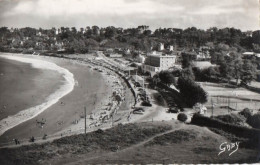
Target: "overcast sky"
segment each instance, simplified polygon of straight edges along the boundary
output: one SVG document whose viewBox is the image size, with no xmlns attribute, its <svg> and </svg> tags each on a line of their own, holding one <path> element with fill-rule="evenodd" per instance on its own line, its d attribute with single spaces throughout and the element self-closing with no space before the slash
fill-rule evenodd
<svg viewBox="0 0 260 165">
<path fill-rule="evenodd" d="M 232 27 L 239 28 L 243 30 L 253 30 L 260 29 L 259 16 L 259 0 L 0 0 L 0 26 L 15 27 L 27 27 L 44 28 L 59 27 L 63 26 L 68 27 L 83 27 L 96 25 L 102 27 L 111 26 L 127 28 L 128 27 L 136 27 L 139 25 L 148 25 L 153 30 L 160 27 L 164 28 L 165 27 L 185 28 L 195 26 L 195 27 L 204 29 L 215 26 L 219 28 L 228 27 Z"/>
</svg>

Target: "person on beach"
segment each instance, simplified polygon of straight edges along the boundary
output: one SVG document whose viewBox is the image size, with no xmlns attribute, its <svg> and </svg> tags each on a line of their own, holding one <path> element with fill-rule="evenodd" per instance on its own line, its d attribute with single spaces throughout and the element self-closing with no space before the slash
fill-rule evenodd
<svg viewBox="0 0 260 165">
<path fill-rule="evenodd" d="M 16 145 L 18 144 L 18 140 L 17 139 L 13 139 Z"/>
<path fill-rule="evenodd" d="M 34 136 L 32 136 L 30 140 L 32 142 L 36 141 L 35 140 Z"/>
<path fill-rule="evenodd" d="M 43 137 L 44 140 L 47 139 L 47 134 L 45 133 Z"/>
</svg>

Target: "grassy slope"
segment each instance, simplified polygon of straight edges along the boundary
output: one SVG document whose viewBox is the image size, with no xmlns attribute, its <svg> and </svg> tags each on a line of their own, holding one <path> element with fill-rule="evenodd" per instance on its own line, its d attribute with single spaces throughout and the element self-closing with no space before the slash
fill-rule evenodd
<svg viewBox="0 0 260 165">
<path fill-rule="evenodd" d="M 115 127 L 104 131 L 101 130 L 84 135 L 76 135 L 55 140 L 50 143 L 19 147 L 20 148 L 0 149 L 0 164 L 65 164 L 108 163 L 194 163 L 221 163 L 225 162 L 230 163 L 236 163 L 249 162 L 255 159 L 256 151 L 241 148 L 229 158 L 227 153 L 223 153 L 223 155 L 218 157 L 219 145 L 228 140 L 210 131 L 206 128 L 199 127 L 191 125 L 187 125 L 174 121 L 170 122 L 161 122 L 145 123 L 121 125 Z"/>
</svg>

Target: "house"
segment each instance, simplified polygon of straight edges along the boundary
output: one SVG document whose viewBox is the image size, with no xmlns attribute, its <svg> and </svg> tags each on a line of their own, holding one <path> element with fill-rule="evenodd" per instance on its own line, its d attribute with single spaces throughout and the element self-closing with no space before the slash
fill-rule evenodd
<svg viewBox="0 0 260 165">
<path fill-rule="evenodd" d="M 130 55 L 131 53 L 130 49 L 128 48 L 124 50 L 124 54 L 126 55 Z"/>
<path fill-rule="evenodd" d="M 164 70 L 166 70 L 174 66 L 176 61 L 176 55 L 169 55 L 155 54 L 157 55 L 152 54 L 148 54 L 146 58 L 142 67 L 143 72 L 147 72 L 151 73 L 151 77 L 152 76 L 158 72 Z"/>
<path fill-rule="evenodd" d="M 122 54 L 112 53 L 108 55 L 110 58 L 122 58 Z"/>
<path fill-rule="evenodd" d="M 38 36 L 42 36 L 42 34 L 39 30 L 39 33 L 38 31 L 36 35 Z"/>
<path fill-rule="evenodd" d="M 253 52 L 245 52 L 241 54 L 244 56 L 254 56 L 256 54 Z"/>
<path fill-rule="evenodd" d="M 145 57 L 143 55 L 139 54 L 136 58 L 138 63 L 144 63 L 145 61 Z"/>
<path fill-rule="evenodd" d="M 169 45 L 168 48 L 169 51 L 173 51 L 174 49 L 173 45 Z"/>
<path fill-rule="evenodd" d="M 205 69 L 210 67 L 213 66 L 217 66 L 210 63 L 212 62 L 206 61 L 194 61 L 192 62 L 195 68 L 196 67 L 197 67 L 201 69 Z"/>
<path fill-rule="evenodd" d="M 159 51 L 163 51 L 164 49 L 164 44 L 163 43 L 159 43 L 158 50 Z"/>
</svg>

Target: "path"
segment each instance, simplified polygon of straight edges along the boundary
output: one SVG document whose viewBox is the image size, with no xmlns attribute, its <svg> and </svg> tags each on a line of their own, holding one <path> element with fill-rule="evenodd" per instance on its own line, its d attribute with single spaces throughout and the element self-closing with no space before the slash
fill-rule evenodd
<svg viewBox="0 0 260 165">
<path fill-rule="evenodd" d="M 160 133 L 149 138 L 139 143 L 123 149 L 121 150 L 116 151 L 118 152 L 112 152 L 100 154 L 97 156 L 89 158 L 83 158 L 83 160 L 79 160 L 81 161 L 67 163 L 67 165 L 78 164 L 87 164 L 88 162 L 88 161 L 97 159 L 98 160 L 99 158 L 112 156 L 113 154 L 117 154 L 125 152 L 127 152 L 132 149 L 135 149 L 141 146 L 143 146 L 143 145 L 157 137 L 162 136 L 166 134 L 168 134 L 178 130 L 182 129 L 186 126 L 183 122 L 182 124 L 178 125 L 178 127 L 176 127 L 168 131 L 161 133 Z"/>
</svg>

